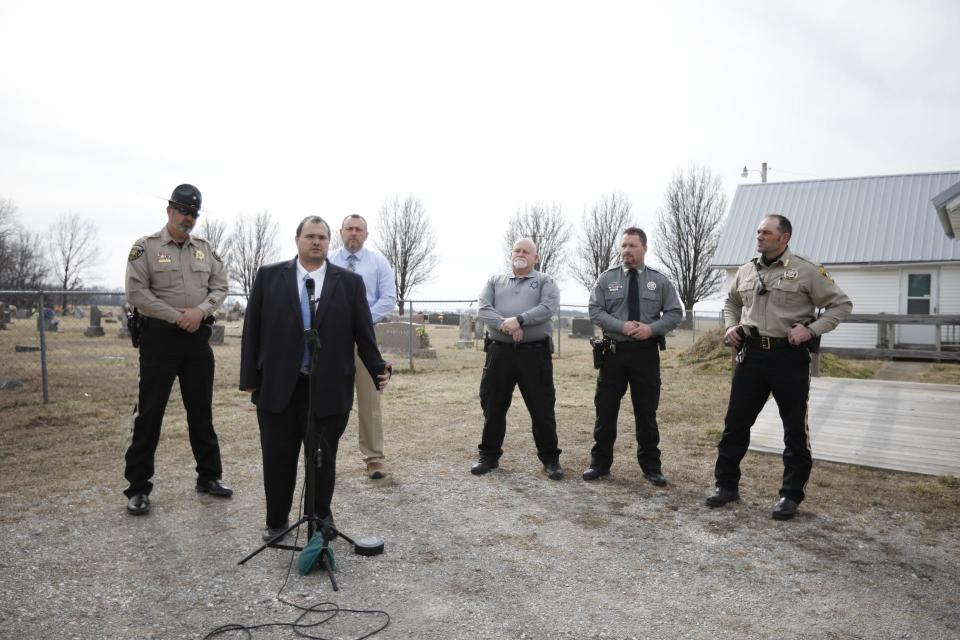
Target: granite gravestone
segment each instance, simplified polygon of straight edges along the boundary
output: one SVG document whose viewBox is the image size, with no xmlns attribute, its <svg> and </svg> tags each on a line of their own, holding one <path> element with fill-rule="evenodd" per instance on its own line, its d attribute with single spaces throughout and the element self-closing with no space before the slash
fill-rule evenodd
<svg viewBox="0 0 960 640">
<path fill-rule="evenodd" d="M 84 335 L 87 337 L 101 337 L 105 335 L 104 331 L 101 325 L 102 312 L 98 306 L 92 305 L 90 311 L 90 326 L 85 330 Z"/>
</svg>

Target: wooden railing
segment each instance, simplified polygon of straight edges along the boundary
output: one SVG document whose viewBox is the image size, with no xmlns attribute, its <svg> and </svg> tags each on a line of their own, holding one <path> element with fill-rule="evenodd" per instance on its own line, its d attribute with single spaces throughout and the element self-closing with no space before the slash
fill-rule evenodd
<svg viewBox="0 0 960 640">
<path fill-rule="evenodd" d="M 960 315 L 906 314 L 852 314 L 845 319 L 843 323 L 877 324 L 877 342 L 875 348 L 853 348 L 823 347 L 822 352 L 852 357 L 869 358 L 903 358 L 960 362 L 960 343 L 951 342 L 945 345 L 942 340 L 942 326 L 954 326 L 960 338 Z M 922 325 L 935 326 L 933 348 L 917 348 L 917 345 L 898 345 L 896 341 L 896 325 Z"/>
</svg>

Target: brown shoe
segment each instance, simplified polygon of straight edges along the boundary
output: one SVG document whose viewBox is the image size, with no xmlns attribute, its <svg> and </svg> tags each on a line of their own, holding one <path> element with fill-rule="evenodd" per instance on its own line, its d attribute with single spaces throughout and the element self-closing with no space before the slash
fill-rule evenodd
<svg viewBox="0 0 960 640">
<path fill-rule="evenodd" d="M 386 473 L 383 462 L 375 461 L 373 462 L 368 462 L 366 466 L 368 477 L 375 480 L 386 478 Z"/>
</svg>

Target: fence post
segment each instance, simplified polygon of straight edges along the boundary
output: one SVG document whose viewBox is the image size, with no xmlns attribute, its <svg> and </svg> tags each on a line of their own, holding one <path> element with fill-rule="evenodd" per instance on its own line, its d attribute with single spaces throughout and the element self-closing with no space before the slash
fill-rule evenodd
<svg viewBox="0 0 960 640">
<path fill-rule="evenodd" d="M 43 290 L 39 291 L 39 314 L 38 314 L 40 338 L 40 348 L 41 368 L 42 384 L 43 404 L 49 403 L 49 389 L 48 380 L 47 357 L 45 334 L 45 311 Z"/>
<path fill-rule="evenodd" d="M 408 337 L 408 347 L 409 367 L 412 372 L 414 368 L 413 359 L 413 321 L 412 317 L 413 307 L 412 299 L 407 301 L 408 309 L 408 322 L 409 326 Z"/>
</svg>

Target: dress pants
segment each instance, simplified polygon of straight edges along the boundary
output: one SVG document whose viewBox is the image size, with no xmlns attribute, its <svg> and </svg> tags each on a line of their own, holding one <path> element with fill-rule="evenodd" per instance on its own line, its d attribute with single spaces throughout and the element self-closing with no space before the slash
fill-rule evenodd
<svg viewBox="0 0 960 640">
<path fill-rule="evenodd" d="M 612 464 L 614 446 L 617 436 L 617 423 L 621 400 L 629 386 L 635 420 L 635 431 L 637 443 L 637 459 L 642 470 L 646 473 L 661 473 L 661 465 L 659 445 L 659 433 L 656 415 L 659 403 L 661 385 L 659 352 L 656 339 L 633 343 L 617 343 L 615 352 L 609 352 L 604 356 L 598 376 L 595 396 L 596 418 L 594 433 L 595 444 L 591 451 L 591 465 L 603 470 L 608 470 Z"/>
<path fill-rule="evenodd" d="M 301 446 L 307 436 L 309 392 L 309 378 L 303 375 L 298 378 L 294 392 L 287 406 L 279 413 L 257 409 L 261 441 L 266 505 L 266 525 L 273 528 L 281 526 L 288 521 L 295 490 Z M 316 492 L 312 511 L 321 518 L 330 515 L 330 507 L 334 491 L 336 468 L 336 457 L 339 440 L 345 430 L 349 414 L 318 417 L 314 414 L 309 421 L 309 427 L 318 438 L 321 455 L 321 463 L 316 475 Z M 304 450 L 304 464 L 315 464 L 315 457 Z"/>
<path fill-rule="evenodd" d="M 151 480 L 155 471 L 155 453 L 158 445 L 163 418 L 174 380 L 179 379 L 181 395 L 186 411 L 190 444 L 195 458 L 199 483 L 222 478 L 222 469 L 218 439 L 212 423 L 212 396 L 215 364 L 212 350 L 209 344 L 210 328 L 204 324 L 195 332 L 189 333 L 171 324 L 149 318 L 141 333 L 139 352 L 139 384 L 138 401 L 134 408 L 131 438 L 125 457 L 125 477 L 130 485 L 124 492 L 127 497 L 139 494 L 149 494 L 153 486 Z"/>
<path fill-rule="evenodd" d="M 480 458 L 492 461 L 498 460 L 502 454 L 502 446 L 506 429 L 506 415 L 511 403 L 514 390 L 517 384 L 531 417 L 533 435 L 539 458 L 543 464 L 558 462 L 561 451 L 558 447 L 555 414 L 555 391 L 549 342 L 545 340 L 537 343 L 521 343 L 517 345 L 493 342 L 488 347 L 480 385 L 480 397 L 484 418 L 483 434 L 479 449 Z"/>
<path fill-rule="evenodd" d="M 377 389 L 364 364 L 355 351 L 355 364 L 356 368 L 355 383 L 357 398 L 359 448 L 366 463 L 383 461 L 383 434 L 381 404 L 381 394 Z"/>
<path fill-rule="evenodd" d="M 780 495 L 801 503 L 804 497 L 804 487 L 810 476 L 812 462 L 807 421 L 807 409 L 810 381 L 810 356 L 807 348 L 789 347 L 766 350 L 749 346 L 744 349 L 742 361 L 737 364 L 732 383 L 724 431 L 718 447 L 718 456 L 715 468 L 716 485 L 736 491 L 740 478 L 739 464 L 748 449 L 751 428 L 771 393 L 778 406 L 784 429 L 783 480 Z"/>
</svg>

